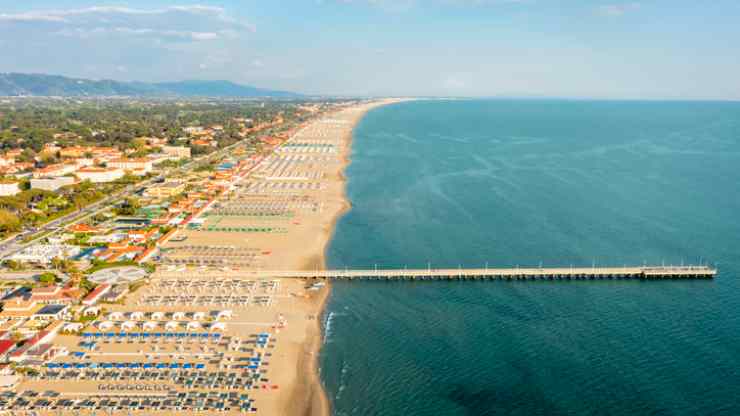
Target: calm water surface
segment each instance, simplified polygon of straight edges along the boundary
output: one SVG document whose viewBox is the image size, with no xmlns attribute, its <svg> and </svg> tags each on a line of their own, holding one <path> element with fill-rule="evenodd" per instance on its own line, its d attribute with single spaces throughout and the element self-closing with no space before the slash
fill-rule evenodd
<svg viewBox="0 0 740 416">
<path fill-rule="evenodd" d="M 715 281 L 463 282 L 359 282 L 335 284 L 325 317 L 325 343 L 321 355 L 322 377 L 337 415 L 740 415 L 740 168 L 740 103 L 512 101 L 439 101 L 406 103 L 384 107 L 369 113 L 356 129 L 347 190 L 354 208 L 340 221 L 328 255 L 330 267 L 431 267 L 533 266 L 717 263 L 721 273 Z"/>
</svg>

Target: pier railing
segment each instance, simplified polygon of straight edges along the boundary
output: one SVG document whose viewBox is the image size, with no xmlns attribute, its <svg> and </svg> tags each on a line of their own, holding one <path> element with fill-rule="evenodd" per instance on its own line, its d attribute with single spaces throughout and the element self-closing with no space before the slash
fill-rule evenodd
<svg viewBox="0 0 740 416">
<path fill-rule="evenodd" d="M 507 280 L 567 280 L 590 279 L 710 279 L 715 277 L 717 269 L 706 266 L 645 266 L 641 267 L 572 267 L 562 268 L 501 268 L 413 269 L 380 269 L 306 270 L 233 270 L 239 274 L 248 277 L 298 278 L 315 279 L 353 280 L 368 279 L 395 280 L 468 280 L 502 279 Z"/>
</svg>

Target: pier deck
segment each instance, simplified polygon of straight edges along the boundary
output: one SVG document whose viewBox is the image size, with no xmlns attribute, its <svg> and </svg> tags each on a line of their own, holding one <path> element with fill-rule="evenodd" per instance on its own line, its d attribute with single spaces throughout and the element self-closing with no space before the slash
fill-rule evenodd
<svg viewBox="0 0 740 416">
<path fill-rule="evenodd" d="M 262 277 L 266 276 L 278 278 L 310 278 L 343 280 L 364 279 L 403 280 L 444 280 L 457 279 L 461 280 L 490 279 L 518 280 L 599 279 L 609 278 L 628 279 L 712 279 L 717 273 L 717 269 L 705 266 L 644 266 L 640 267 L 536 268 L 487 268 L 473 269 L 469 268 L 449 269 L 381 269 L 359 270 L 355 269 L 339 270 L 287 271 L 245 271 L 239 270 L 240 274 Z"/>
</svg>

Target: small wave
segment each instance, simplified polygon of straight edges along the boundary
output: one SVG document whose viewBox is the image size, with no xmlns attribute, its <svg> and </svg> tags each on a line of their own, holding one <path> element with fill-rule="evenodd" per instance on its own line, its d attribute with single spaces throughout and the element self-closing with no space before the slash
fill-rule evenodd
<svg viewBox="0 0 740 416">
<path fill-rule="evenodd" d="M 347 386 L 346 381 L 347 375 L 349 368 L 349 363 L 348 365 L 345 360 L 342 364 L 340 371 L 339 384 L 336 395 L 335 396 L 335 400 L 339 400 L 341 396 L 343 391 L 345 390 Z"/>
<path fill-rule="evenodd" d="M 323 339 L 325 345 L 329 342 L 329 338 L 332 334 L 331 329 L 333 321 L 336 315 L 334 312 L 330 312 L 327 316 L 327 317 L 324 323 L 324 330 Z"/>
</svg>

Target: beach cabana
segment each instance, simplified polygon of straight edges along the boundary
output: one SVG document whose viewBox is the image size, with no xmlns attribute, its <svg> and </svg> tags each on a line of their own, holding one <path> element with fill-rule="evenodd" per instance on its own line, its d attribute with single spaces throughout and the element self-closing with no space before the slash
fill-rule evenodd
<svg viewBox="0 0 740 416">
<path fill-rule="evenodd" d="M 83 310 L 83 315 L 86 316 L 97 316 L 100 312 L 100 308 L 96 306 L 89 306 Z"/>
<path fill-rule="evenodd" d="M 132 321 L 126 321 L 121 324 L 121 329 L 125 331 L 128 330 L 134 329 L 137 325 L 136 322 Z"/>
<path fill-rule="evenodd" d="M 157 321 L 161 321 L 165 319 L 165 313 L 163 312 L 158 312 L 160 311 L 152 313 L 151 318 L 153 320 Z"/>
<path fill-rule="evenodd" d="M 185 312 L 179 311 L 177 312 L 176 312 L 172 315 L 172 319 L 178 321 L 186 320 L 187 315 L 186 314 Z"/>
<path fill-rule="evenodd" d="M 200 321 L 205 320 L 206 316 L 206 313 L 204 312 L 195 312 L 193 315 L 193 320 Z"/>
<path fill-rule="evenodd" d="M 125 320 L 124 314 L 121 312 L 111 312 L 108 316 L 108 320 L 115 321 Z"/>
<path fill-rule="evenodd" d="M 226 324 L 222 322 L 219 322 L 215 323 L 209 328 L 213 331 L 225 331 L 226 327 Z"/>
<path fill-rule="evenodd" d="M 202 325 L 198 322 L 196 321 L 192 321 L 188 323 L 186 327 L 188 330 L 192 330 L 199 329 L 201 326 Z"/>
<path fill-rule="evenodd" d="M 227 309 L 228 310 L 223 310 L 218 312 L 216 315 L 216 320 L 225 319 L 231 319 L 233 315 L 233 313 L 232 311 Z"/>
<path fill-rule="evenodd" d="M 98 324 L 98 328 L 101 330 L 107 330 L 113 328 L 115 324 L 113 322 L 109 321 L 103 321 Z"/>
<path fill-rule="evenodd" d="M 63 326 L 63 332 L 76 332 L 80 331 L 83 327 L 84 325 L 81 323 L 72 322 L 74 323 L 69 323 Z"/>
<path fill-rule="evenodd" d="M 165 330 L 170 331 L 176 330 L 178 328 L 179 324 L 177 321 L 170 321 L 165 324 Z"/>
<path fill-rule="evenodd" d="M 148 331 L 150 331 L 156 329 L 158 325 L 158 322 L 154 321 L 148 321 L 143 324 L 143 330 Z"/>
<path fill-rule="evenodd" d="M 135 311 L 130 314 L 130 319 L 136 321 L 142 321 L 145 319 L 145 315 L 144 312 L 139 311 Z"/>
</svg>

